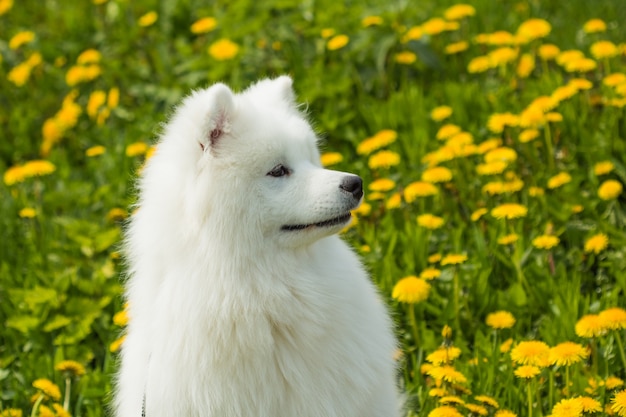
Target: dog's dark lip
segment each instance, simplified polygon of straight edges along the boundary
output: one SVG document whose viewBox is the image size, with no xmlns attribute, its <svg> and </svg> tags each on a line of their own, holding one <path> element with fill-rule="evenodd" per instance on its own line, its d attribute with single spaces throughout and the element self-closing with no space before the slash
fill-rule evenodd
<svg viewBox="0 0 626 417">
<path fill-rule="evenodd" d="M 338 225 L 343 224 L 349 221 L 351 217 L 351 213 L 347 212 L 346 214 L 327 220 L 320 222 L 308 224 L 290 225 L 283 225 L 280 230 L 287 231 L 292 231 L 303 230 L 308 228 L 317 227 L 330 227 Z"/>
</svg>

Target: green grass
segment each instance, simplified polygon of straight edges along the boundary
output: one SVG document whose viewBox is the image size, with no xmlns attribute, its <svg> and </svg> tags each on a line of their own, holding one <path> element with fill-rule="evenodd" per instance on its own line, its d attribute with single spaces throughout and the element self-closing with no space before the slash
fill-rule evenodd
<svg viewBox="0 0 626 417">
<path fill-rule="evenodd" d="M 451 1 L 393 2 L 379 0 L 345 3 L 329 1 L 221 1 L 209 7 L 190 0 L 163 2 L 109 0 L 98 6 L 90 1 L 65 2 L 21 0 L 0 17 L 0 170 L 5 176 L 0 189 L 0 324 L 0 415 L 47 415 L 33 404 L 38 392 L 31 384 L 40 377 L 52 380 L 67 394 L 66 376 L 54 368 L 61 360 L 74 360 L 86 366 L 86 375 L 72 380 L 68 409 L 73 416 L 104 416 L 118 357 L 109 348 L 124 332 L 112 319 L 123 307 L 121 298 L 124 264 L 119 255 L 123 216 L 134 201 L 133 180 L 146 156 L 126 156 L 129 144 L 152 143 L 174 105 L 188 92 L 221 80 L 240 90 L 261 77 L 292 74 L 299 100 L 305 103 L 327 152 L 340 152 L 344 159 L 331 168 L 360 174 L 368 185 L 381 178 L 395 181 L 390 191 L 366 193 L 367 209 L 344 235 L 360 252 L 394 315 L 401 351 L 398 355 L 400 385 L 407 395 L 410 415 L 456 415 L 439 407 L 448 401 L 464 401 L 466 405 L 449 403 L 463 415 L 481 415 L 476 395 L 487 395 L 518 416 L 564 415 L 555 404 L 583 395 L 597 400 L 606 416 L 616 394 L 625 388 L 615 378 L 626 379 L 625 320 L 618 321 L 612 330 L 604 320 L 597 337 L 581 338 L 574 329 L 582 316 L 626 308 L 626 246 L 624 193 L 605 200 L 597 192 L 607 179 L 626 184 L 625 80 L 612 87 L 603 83 L 608 74 L 626 72 L 626 6 L 619 1 L 472 1 L 476 14 L 461 21 L 458 29 L 403 42 L 406 31 L 444 13 Z M 402 192 L 429 167 L 423 158 L 436 151 L 446 152 L 436 133 L 449 122 L 472 134 L 474 150 L 436 163 L 451 170 L 452 180 L 437 184 L 439 194 L 407 202 Z M 497 113 L 522 114 L 534 99 L 549 95 L 575 78 L 587 79 L 593 86 L 553 105 L 563 121 L 538 124 L 539 137 L 525 144 L 518 140 L 524 128 L 514 125 L 490 132 L 490 118 Z M 520 44 L 512 61 L 475 74 L 468 71 L 469 61 L 499 48 L 476 42 L 476 35 L 504 30 L 513 33 L 529 18 L 545 19 L 552 26 L 548 36 Z M 553 347 L 570 340 L 589 350 L 589 357 L 568 366 L 541 362 L 538 375 L 528 380 L 516 376 L 510 350 L 531 339 Z M 541 44 L 555 44 L 562 50 L 577 49 L 592 59 L 591 44 L 604 39 L 618 45 L 618 56 L 594 59 L 596 67 L 584 72 L 570 72 L 552 60 L 543 62 L 536 55 Z M 397 132 L 397 140 L 384 148 L 398 154 L 400 163 L 386 168 L 370 168 L 370 156 L 356 154 L 357 145 L 385 128 Z M 394 287 L 403 277 L 420 275 L 427 268 L 437 268 L 442 274 L 431 281 L 427 299 L 413 305 L 391 297 Z M 477 166 L 484 163 L 485 154 L 477 151 L 487 140 L 496 138 L 517 155 L 500 175 L 478 175 Z M 65 77 L 82 52 L 91 48 L 100 52 L 99 76 L 69 87 Z M 461 356 L 444 364 L 461 373 L 466 382 L 439 380 L 426 357 L 442 346 L 460 348 Z M 70 92 L 81 113 L 64 125 L 48 153 L 41 146 L 52 137 L 41 128 L 58 114 Z M 10 175 L 24 172 L 12 168 L 41 158 L 54 164 L 53 173 L 12 182 Z M 224 37 L 241 47 L 232 59 L 217 61 L 207 51 L 210 45 Z M 38 52 L 42 57 L 21 87 L 9 80 L 17 67 Z M 92 118 L 87 111 L 95 90 L 110 94 L 111 88 L 120 90 L 119 104 L 96 106 Z M 509 220 L 494 218 L 492 210 L 505 202 L 526 206 L 527 215 Z M 487 315 L 504 309 L 516 318 L 513 327 L 495 330 L 486 323 Z M 491 181 L 523 181 L 517 191 L 489 194 L 482 188 Z M 321 33 L 326 29 L 349 36 L 347 45 L 331 51 Z M 196 35 L 189 30 L 196 20 L 210 15 L 218 21 L 216 30 Z M 608 236 L 608 247 L 596 254 L 584 250 L 587 239 L 600 232 Z M 443 218 L 444 225 L 431 231 L 417 224 L 417 216 L 428 213 Z M 528 77 L 516 73 L 521 54 L 535 55 L 536 65 Z M 537 249 L 531 241 L 544 233 L 559 237 L 559 244 L 549 249 Z M 600 18 L 608 25 L 605 32 L 588 34 L 581 29 L 590 18 Z M 15 49 L 10 48 L 10 38 L 22 31 L 33 31 L 35 39 Z M 466 254 L 467 260 L 457 265 L 443 265 L 431 255 Z M 440 123 L 429 117 L 432 108 L 450 105 L 453 115 Z M 452 55 L 444 53 L 448 43 L 469 41 L 468 50 Z M 557 188 L 548 188 L 549 179 L 564 171 L 571 180 Z M 154 10 L 159 18 L 147 28 L 138 25 L 139 18 Z M 396 53 L 414 52 L 416 61 L 407 65 L 396 61 Z M 611 161 L 613 170 L 599 176 L 593 168 L 600 161 Z M 381 16 L 380 25 L 362 27 L 362 17 Z M 85 152 L 97 145 L 107 149 L 102 155 L 88 157 Z M 515 233 L 518 241 L 503 246 L 497 239 Z M 487 211 L 478 221 L 470 216 L 481 207 Z M 35 209 L 35 217 L 24 217 L 23 208 Z M 451 336 L 442 337 L 444 326 L 451 327 Z M 512 344 L 508 351 L 500 346 L 509 338 Z M 49 397 L 36 403 L 52 407 Z M 499 410 L 485 405 L 488 416 Z"/>
</svg>

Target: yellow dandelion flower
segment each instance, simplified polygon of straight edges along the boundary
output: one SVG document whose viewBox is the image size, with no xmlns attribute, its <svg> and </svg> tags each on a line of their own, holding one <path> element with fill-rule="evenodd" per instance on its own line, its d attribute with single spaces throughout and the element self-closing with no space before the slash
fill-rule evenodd
<svg viewBox="0 0 626 417">
<path fill-rule="evenodd" d="M 121 327 L 125 327 L 128 324 L 129 320 L 127 309 L 125 307 L 125 309 L 116 313 L 113 317 L 113 323 L 117 326 Z"/>
<path fill-rule="evenodd" d="M 59 401 L 61 397 L 61 393 L 59 387 L 51 381 L 45 378 L 41 378 L 34 381 L 31 385 L 34 387 L 45 395 L 49 397 L 55 401 Z"/>
<path fill-rule="evenodd" d="M 442 227 L 444 223 L 444 219 L 440 217 L 430 214 L 424 214 L 417 217 L 417 222 L 419 226 L 432 230 Z"/>
<path fill-rule="evenodd" d="M 113 353 L 118 352 L 122 345 L 126 337 L 126 335 L 123 335 L 110 344 L 109 349 L 109 351 Z"/>
<path fill-rule="evenodd" d="M 397 132 L 393 130 L 389 129 L 385 129 L 378 132 L 373 136 L 362 141 L 357 147 L 357 153 L 360 155 L 367 155 L 396 141 L 397 137 Z"/>
<path fill-rule="evenodd" d="M 222 38 L 209 45 L 208 52 L 211 57 L 218 61 L 223 61 L 230 60 L 236 57 L 238 53 L 240 48 L 238 44 L 230 40 L 231 39 Z"/>
<path fill-rule="evenodd" d="M 622 329 L 626 328 L 626 310 L 618 307 L 614 307 L 605 310 L 599 313 L 599 317 L 603 324 L 606 328 L 611 330 Z"/>
<path fill-rule="evenodd" d="M 466 383 L 467 381 L 466 377 L 460 372 L 453 367 L 449 365 L 445 365 L 443 366 L 435 366 L 428 371 L 427 374 L 433 377 L 435 380 L 448 382 L 450 383 L 457 384 Z"/>
<path fill-rule="evenodd" d="M 146 153 L 148 149 L 148 145 L 146 143 L 142 142 L 136 142 L 127 146 L 125 152 L 126 156 L 131 157 L 142 155 Z"/>
<path fill-rule="evenodd" d="M 516 321 L 515 317 L 511 313 L 507 311 L 498 311 L 493 313 L 488 314 L 486 318 L 486 324 L 490 327 L 497 330 L 501 329 L 505 329 L 512 328 Z"/>
<path fill-rule="evenodd" d="M 446 395 L 447 393 L 447 391 L 445 389 L 441 388 L 433 388 L 429 390 L 429 394 L 427 394 L 431 397 L 442 397 Z M 432 365 L 428 364 L 427 364 L 429 369 L 432 368 Z M 425 372 L 422 372 L 422 374 L 425 374 Z"/>
<path fill-rule="evenodd" d="M 90 118 L 94 119 L 97 115 L 102 106 L 104 106 L 106 102 L 106 93 L 101 90 L 96 90 L 91 93 L 89 97 L 88 102 L 86 109 L 88 114 Z"/>
<path fill-rule="evenodd" d="M 13 50 L 17 49 L 23 45 L 32 42 L 35 38 L 35 34 L 31 31 L 21 31 L 14 35 L 9 41 L 9 48 Z"/>
<path fill-rule="evenodd" d="M 486 71 L 492 68 L 492 64 L 490 56 L 479 56 L 470 60 L 467 67 L 467 71 L 470 73 L 481 73 Z"/>
<path fill-rule="evenodd" d="M 358 215 L 361 216 L 368 216 L 371 212 L 372 207 L 369 203 L 363 202 L 357 209 L 353 210 L 353 213 Z"/>
<path fill-rule="evenodd" d="M 590 397 L 584 396 L 580 396 L 582 397 L 576 397 L 580 402 L 582 407 L 582 411 L 585 413 L 593 413 L 602 411 L 602 407 L 600 403 L 596 400 Z"/>
<path fill-rule="evenodd" d="M 449 254 L 442 258 L 442 259 L 440 263 L 442 266 L 449 265 L 455 265 L 463 263 L 468 259 L 467 255 L 463 254 Z"/>
<path fill-rule="evenodd" d="M 424 31 L 422 30 L 421 26 L 415 26 L 411 28 L 403 35 L 402 39 L 402 43 L 407 43 L 410 41 L 414 40 L 418 40 L 424 35 Z"/>
<path fill-rule="evenodd" d="M 441 275 L 441 271 L 439 269 L 433 268 L 426 268 L 420 273 L 419 277 L 426 280 L 432 280 L 437 278 Z"/>
<path fill-rule="evenodd" d="M 430 113 L 430 118 L 437 122 L 444 120 L 445 119 L 446 119 L 452 115 L 453 111 L 453 109 L 449 106 L 437 106 L 439 107 L 435 107 Z"/>
<path fill-rule="evenodd" d="M 113 208 L 107 213 L 106 217 L 108 221 L 112 222 L 121 221 L 128 217 L 128 212 L 121 208 L 119 208 L 115 207 L 117 208 Z"/>
<path fill-rule="evenodd" d="M 526 129 L 519 133 L 518 140 L 522 143 L 526 143 L 531 141 L 537 138 L 540 134 L 539 130 L 535 129 Z"/>
<path fill-rule="evenodd" d="M 442 259 L 442 255 L 439 253 L 438 253 L 430 255 L 427 259 L 428 263 L 437 263 Z"/>
<path fill-rule="evenodd" d="M 439 140 L 445 140 L 461 132 L 461 128 L 459 126 L 452 124 L 446 124 L 441 127 L 438 131 L 435 137 Z"/>
<path fill-rule="evenodd" d="M 501 47 L 492 51 L 487 55 L 490 61 L 491 67 L 496 67 L 505 65 L 517 59 L 519 51 L 516 49 L 509 47 Z"/>
<path fill-rule="evenodd" d="M 581 416 L 583 411 L 582 402 L 577 398 L 568 398 L 562 400 L 555 405 L 552 410 L 552 417 L 576 417 Z"/>
<path fill-rule="evenodd" d="M 364 17 L 361 21 L 362 27 L 378 26 L 383 24 L 383 20 L 382 17 L 373 15 L 375 16 L 368 16 Z"/>
<path fill-rule="evenodd" d="M 545 45 L 541 45 L 538 49 L 538 54 L 541 59 L 545 61 L 552 60 L 556 58 L 559 54 L 560 53 L 560 49 L 555 45 L 551 44 L 543 44 Z"/>
<path fill-rule="evenodd" d="M 408 65 L 412 64 L 417 61 L 417 56 L 415 53 L 408 51 L 404 51 L 402 52 L 396 53 L 394 57 L 395 62 L 399 63 L 400 64 Z"/>
<path fill-rule="evenodd" d="M 488 209 L 484 208 L 480 208 L 471 213 L 470 219 L 475 222 L 475 221 L 479 220 L 482 216 L 488 212 Z"/>
<path fill-rule="evenodd" d="M 322 154 L 320 160 L 321 164 L 325 167 L 335 165 L 343 161 L 343 156 L 341 153 L 335 152 L 329 152 Z"/>
<path fill-rule="evenodd" d="M 611 73 L 613 74 L 606 75 L 603 79 L 602 83 L 607 86 L 612 87 L 614 87 L 624 83 L 626 83 L 626 74 L 622 73 Z"/>
<path fill-rule="evenodd" d="M 622 193 L 623 187 L 621 183 L 615 180 L 608 180 L 603 182 L 600 186 L 598 190 L 598 196 L 603 200 L 611 200 L 615 199 Z"/>
<path fill-rule="evenodd" d="M 511 358 L 517 365 L 531 365 L 539 367 L 544 367 L 548 366 L 550 349 L 546 343 L 540 341 L 536 341 L 523 341 L 513 348 L 511 352 Z"/>
<path fill-rule="evenodd" d="M 488 129 L 492 132 L 498 134 L 503 132 L 506 126 L 517 126 L 519 123 L 519 117 L 511 113 L 507 112 L 508 113 L 496 113 L 491 115 L 488 120 L 487 125 Z"/>
<path fill-rule="evenodd" d="M 551 27 L 550 23 L 545 20 L 541 19 L 534 18 L 528 20 L 524 22 L 519 26 L 517 31 L 517 35 L 527 41 L 545 37 L 551 32 Z"/>
<path fill-rule="evenodd" d="M 519 204 L 511 203 L 506 203 L 500 205 L 496 207 L 491 210 L 491 215 L 498 219 L 513 219 L 526 216 L 528 211 L 527 207 Z"/>
<path fill-rule="evenodd" d="M 386 150 L 382 150 L 371 156 L 368 161 L 368 165 L 371 169 L 384 168 L 389 168 L 398 165 L 400 162 L 400 155 L 395 152 Z"/>
<path fill-rule="evenodd" d="M 7 75 L 7 79 L 16 86 L 20 87 L 24 86 L 29 79 L 32 71 L 32 67 L 26 62 L 22 62 L 24 63 L 19 64 L 10 70 Z"/>
<path fill-rule="evenodd" d="M 535 68 L 535 60 L 533 55 L 525 53 L 521 56 L 516 70 L 516 74 L 521 78 L 525 78 L 529 77 L 532 72 Z"/>
<path fill-rule="evenodd" d="M 368 186 L 369 190 L 377 192 L 384 192 L 389 191 L 395 188 L 396 184 L 393 180 L 386 178 L 382 178 L 374 181 Z"/>
<path fill-rule="evenodd" d="M 23 417 L 23 411 L 20 409 L 11 408 L 7 408 L 0 412 L 0 417 Z M 3 0 L 0 0 L 0 15 L 4 14 L 3 13 L 2 9 L 3 5 Z M 4 0 L 4 3 L 6 3 L 6 0 Z"/>
<path fill-rule="evenodd" d="M 568 366 L 580 362 L 588 357 L 590 353 L 588 349 L 577 343 L 568 341 L 566 342 L 560 343 L 550 349 L 549 359 L 551 364 L 559 366 Z"/>
<path fill-rule="evenodd" d="M 385 204 L 385 208 L 389 210 L 395 209 L 400 207 L 402 202 L 402 197 L 401 193 L 397 192 L 391 195 L 387 200 Z"/>
<path fill-rule="evenodd" d="M 619 416 L 624 417 L 626 416 L 626 390 L 622 390 L 614 395 L 611 401 L 611 410 Z"/>
<path fill-rule="evenodd" d="M 335 29 L 331 28 L 325 28 L 323 29 L 322 29 L 320 34 L 323 39 L 327 39 L 331 37 L 336 33 Z"/>
<path fill-rule="evenodd" d="M 505 161 L 495 161 L 485 164 L 480 164 L 476 166 L 476 172 L 481 176 L 502 174 L 509 164 Z"/>
<path fill-rule="evenodd" d="M 555 59 L 557 63 L 562 66 L 566 65 L 570 62 L 576 61 L 585 58 L 584 53 L 579 50 L 564 50 L 566 51 L 561 51 Z"/>
<path fill-rule="evenodd" d="M 13 4 L 13 0 L 0 0 L 0 16 L 5 14 L 12 8 Z"/>
<path fill-rule="evenodd" d="M 349 38 L 348 36 L 343 34 L 338 34 L 340 35 L 336 35 L 329 39 L 326 45 L 327 49 L 331 51 L 337 50 L 342 48 L 346 46 L 349 42 Z"/>
<path fill-rule="evenodd" d="M 441 332 L 442 337 L 447 340 L 451 340 L 452 336 L 452 330 L 450 326 L 446 325 L 445 324 Z"/>
<path fill-rule="evenodd" d="M 63 406 L 55 402 L 52 406 L 54 410 L 54 413 L 55 417 L 71 417 L 71 415 L 68 411 L 63 408 Z M 41 417 L 41 413 L 40 412 L 40 417 Z"/>
<path fill-rule="evenodd" d="M 604 384 L 607 390 L 612 390 L 616 388 L 618 388 L 624 385 L 624 381 L 623 380 L 619 378 L 614 376 L 610 376 L 605 380 Z"/>
<path fill-rule="evenodd" d="M 590 50 L 592 56 L 597 59 L 611 58 L 617 56 L 619 52 L 617 46 L 613 43 L 609 41 L 604 40 L 602 41 L 597 41 L 591 45 Z"/>
<path fill-rule="evenodd" d="M 429 413 L 427 417 L 462 417 L 462 414 L 455 408 L 451 406 L 445 405 L 444 406 L 440 406 L 435 408 L 431 411 Z"/>
<path fill-rule="evenodd" d="M 523 365 L 515 369 L 514 373 L 518 378 L 525 379 L 531 379 L 540 374 L 540 370 L 541 369 L 536 366 L 530 365 Z"/>
<path fill-rule="evenodd" d="M 594 33 L 602 32 L 606 31 L 606 24 L 603 20 L 599 19 L 595 18 L 597 19 L 593 19 L 586 21 L 583 27 L 584 32 L 589 33 L 587 34 Z"/>
<path fill-rule="evenodd" d="M 559 244 L 560 240 L 558 237 L 551 235 L 542 235 L 537 237 L 532 240 L 532 245 L 540 249 L 550 249 Z"/>
<path fill-rule="evenodd" d="M 85 375 L 86 371 L 84 366 L 78 362 L 71 360 L 65 360 L 60 362 L 55 365 L 55 370 L 65 373 L 69 375 L 79 377 Z"/>
<path fill-rule="evenodd" d="M 474 7 L 468 4 L 457 4 L 450 7 L 444 11 L 444 16 L 446 20 L 453 21 L 460 20 L 466 17 L 473 16 L 477 13 Z"/>
<path fill-rule="evenodd" d="M 509 234 L 501 237 L 497 239 L 497 243 L 501 245 L 509 245 L 515 243 L 519 239 L 519 235 L 518 235 L 514 233 L 513 234 Z"/>
<path fill-rule="evenodd" d="M 433 183 L 421 181 L 417 181 L 408 185 L 404 190 L 404 198 L 407 203 L 410 203 L 414 201 L 419 197 L 423 197 L 435 195 L 439 192 L 437 188 Z"/>
<path fill-rule="evenodd" d="M 575 332 L 579 337 L 586 338 L 591 338 L 600 336 L 604 335 L 607 331 L 604 321 L 600 319 L 599 315 L 595 314 L 589 314 L 580 318 L 577 322 L 575 326 Z"/>
<path fill-rule="evenodd" d="M 411 304 L 418 303 L 427 299 L 431 288 L 430 284 L 423 279 L 413 276 L 409 276 L 399 280 L 395 285 L 392 291 L 392 297 L 398 301 Z"/>
<path fill-rule="evenodd" d="M 509 410 L 498 410 L 494 415 L 494 417 L 519 417 L 515 413 Z"/>
<path fill-rule="evenodd" d="M 589 58 L 580 58 L 582 59 L 575 60 L 568 62 L 565 66 L 565 70 L 568 72 L 576 72 L 583 73 L 592 71 L 597 68 L 597 62 Z"/>
<path fill-rule="evenodd" d="M 23 174 L 26 178 L 37 176 L 41 176 L 48 175 L 54 172 L 56 169 L 55 165 L 48 161 L 44 160 L 34 160 L 28 162 L 22 166 Z"/>
<path fill-rule="evenodd" d="M 37 214 L 35 209 L 28 207 L 24 208 L 23 208 L 18 212 L 18 216 L 21 218 L 34 218 L 36 215 Z"/>
<path fill-rule="evenodd" d="M 441 33 L 445 31 L 447 27 L 446 22 L 444 19 L 437 17 L 428 20 L 421 25 L 423 32 L 429 35 L 436 35 Z"/>
<path fill-rule="evenodd" d="M 509 338 L 500 345 L 499 349 L 501 353 L 507 353 L 509 352 L 511 348 L 513 343 L 513 339 L 511 338 Z"/>
<path fill-rule="evenodd" d="M 141 16 L 138 20 L 138 25 L 142 27 L 148 27 L 152 25 L 156 22 L 158 18 L 158 14 L 154 11 L 151 11 Z"/>
<path fill-rule="evenodd" d="M 210 32 L 214 30 L 217 26 L 218 22 L 214 17 L 205 17 L 197 20 L 191 25 L 190 29 L 192 33 L 197 34 L 201 34 Z"/>
<path fill-rule="evenodd" d="M 592 252 L 597 255 L 608 247 L 609 240 L 607 235 L 603 233 L 599 233 L 592 236 L 586 240 L 584 246 L 584 250 L 587 254 Z"/>
<path fill-rule="evenodd" d="M 56 417 L 55 414 L 52 409 L 45 405 L 40 405 L 37 411 L 38 411 L 38 417 Z"/>
<path fill-rule="evenodd" d="M 76 62 L 81 65 L 94 64 L 101 62 L 102 57 L 101 53 L 95 49 L 87 49 L 80 54 L 77 58 Z"/>
<path fill-rule="evenodd" d="M 451 363 L 458 358 L 461 354 L 461 350 L 457 347 L 452 346 L 450 347 L 442 347 L 431 353 L 427 355 L 426 360 L 434 365 L 439 366 Z"/>
<path fill-rule="evenodd" d="M 118 87 L 114 87 L 109 90 L 109 92 L 107 98 L 107 104 L 106 104 L 109 109 L 113 109 L 117 107 L 119 103 L 120 92 Z"/>
<path fill-rule="evenodd" d="M 499 405 L 497 401 L 493 398 L 489 396 L 483 395 L 478 395 L 474 397 L 474 399 L 484 404 L 490 405 L 491 407 L 495 408 L 499 408 Z"/>
<path fill-rule="evenodd" d="M 437 401 L 441 404 L 464 404 L 465 402 L 460 397 L 453 395 L 445 395 L 447 396 L 443 396 Z"/>
<path fill-rule="evenodd" d="M 422 173 L 421 178 L 422 181 L 432 183 L 449 182 L 452 178 L 452 171 L 447 168 L 443 167 L 434 167 L 426 170 Z"/>
<path fill-rule="evenodd" d="M 484 406 L 476 404 L 466 403 L 462 406 L 465 408 L 472 414 L 478 415 L 485 416 L 489 414 L 488 410 L 487 410 Z"/>
<path fill-rule="evenodd" d="M 456 42 L 446 45 L 444 49 L 444 53 L 448 55 L 451 55 L 459 53 L 464 51 L 468 49 L 470 44 L 466 41 L 458 41 L 460 42 Z"/>
<path fill-rule="evenodd" d="M 572 177 L 566 172 L 561 172 L 556 175 L 548 179 L 548 188 L 552 190 L 568 183 L 572 180 Z"/>
</svg>

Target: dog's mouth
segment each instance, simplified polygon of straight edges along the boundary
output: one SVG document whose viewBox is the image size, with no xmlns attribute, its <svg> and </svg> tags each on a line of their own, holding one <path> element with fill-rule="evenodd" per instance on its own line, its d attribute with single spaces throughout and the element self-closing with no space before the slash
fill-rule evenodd
<svg viewBox="0 0 626 417">
<path fill-rule="evenodd" d="M 347 212 L 346 214 L 327 220 L 320 222 L 308 224 L 287 225 L 283 225 L 280 230 L 287 231 L 295 231 L 302 230 L 310 228 L 320 228 L 331 227 L 344 224 L 348 222 L 351 218 L 351 213 Z"/>
</svg>

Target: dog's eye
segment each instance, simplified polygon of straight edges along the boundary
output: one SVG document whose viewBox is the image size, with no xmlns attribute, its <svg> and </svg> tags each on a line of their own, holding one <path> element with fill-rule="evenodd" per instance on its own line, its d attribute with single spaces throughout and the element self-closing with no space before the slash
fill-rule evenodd
<svg viewBox="0 0 626 417">
<path fill-rule="evenodd" d="M 281 177 L 289 174 L 290 172 L 288 168 L 281 164 L 280 164 L 276 166 L 273 169 L 267 173 L 268 176 L 277 177 Z"/>
</svg>

